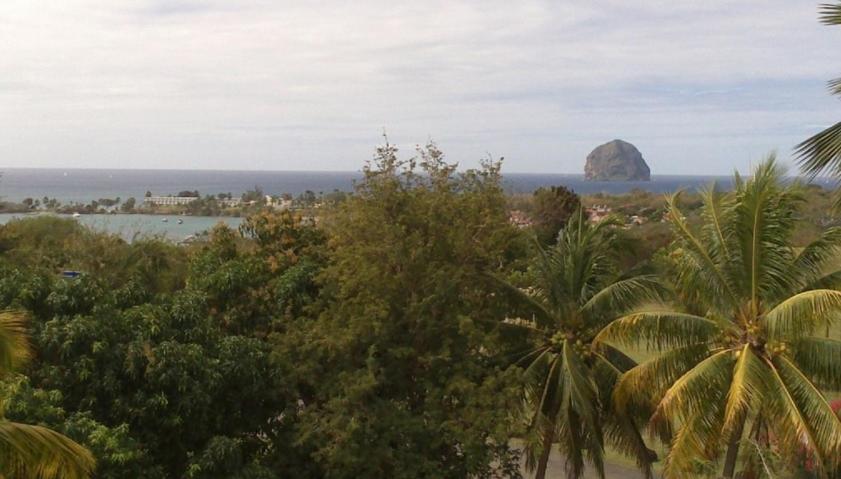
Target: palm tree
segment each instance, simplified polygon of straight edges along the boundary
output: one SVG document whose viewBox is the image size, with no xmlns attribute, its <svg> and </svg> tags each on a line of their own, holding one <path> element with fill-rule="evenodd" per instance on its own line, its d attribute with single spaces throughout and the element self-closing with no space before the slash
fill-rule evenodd
<svg viewBox="0 0 841 479">
<path fill-rule="evenodd" d="M 0 478 L 65 479 L 81 479 L 91 477 L 94 466 L 94 459 L 88 450 L 63 435 L 44 427 L 17 423 L 4 419 L 2 412 L 2 401 L 0 401 Z M 22 315 L 6 311 L 0 313 L 0 376 L 7 374 L 25 362 L 31 356 L 25 330 L 25 323 Z"/>
<path fill-rule="evenodd" d="M 822 172 L 828 172 L 837 179 L 841 179 L 841 122 L 838 122 L 804 141 L 795 147 L 795 152 L 804 173 L 814 176 Z M 821 5 L 820 18 L 825 25 L 841 25 L 841 3 Z M 830 80 L 829 85 L 830 92 L 835 95 L 841 95 L 841 78 Z M 841 206 L 841 196 L 839 202 L 835 206 Z"/>
<path fill-rule="evenodd" d="M 527 442 L 527 467 L 536 472 L 535 478 L 544 479 L 552 444 L 556 442 L 565 458 L 568 478 L 579 478 L 583 473 L 585 457 L 600 477 L 604 477 L 603 457 L 605 440 L 620 451 L 635 458 L 648 477 L 656 455 L 646 447 L 633 417 L 614 414 L 610 399 L 613 387 L 623 373 L 634 366 L 634 362 L 614 347 L 607 345 L 594 346 L 592 342 L 597 332 L 623 309 L 636 305 L 638 300 L 653 299 L 658 291 L 653 275 L 617 276 L 616 258 L 621 246 L 615 220 L 608 219 L 596 224 L 590 223 L 580 207 L 560 234 L 556 244 L 547 250 L 540 249 L 537 261 L 531 270 L 533 283 L 526 291 L 499 280 L 526 308 L 528 318 L 508 320 L 506 324 L 525 330 L 531 337 L 530 348 L 518 363 L 523 368 L 526 381 L 525 398 L 530 413 L 529 430 L 532 438 Z"/>
<path fill-rule="evenodd" d="M 798 184 L 786 184 L 773 156 L 756 169 L 753 177 L 746 181 L 736 176 L 734 192 L 724 194 L 712 189 L 704 192 L 700 231 L 691 228 L 678 206 L 678 194 L 669 199 L 668 216 L 677 239 L 671 258 L 675 268 L 675 287 L 681 309 L 658 303 L 630 313 L 608 325 L 597 339 L 633 345 L 644 344 L 660 354 L 628 371 L 614 390 L 618 410 L 635 401 L 649 401 L 655 408 L 650 425 L 672 444 L 663 469 L 666 478 L 698 477 L 700 462 L 712 468 L 723 452 L 723 477 L 734 478 L 741 443 L 759 447 L 742 448 L 743 469 L 748 472 L 761 468 L 761 458 L 751 452 L 772 447 L 785 457 L 793 457 L 804 450 L 814 457 L 818 469 L 823 475 L 841 458 L 841 424 L 820 389 L 840 390 L 841 378 L 841 342 L 819 335 L 841 309 L 841 292 L 836 290 L 841 274 L 831 268 L 838 263 L 841 229 L 835 227 L 801 250 L 790 244 L 802 198 Z"/>
</svg>

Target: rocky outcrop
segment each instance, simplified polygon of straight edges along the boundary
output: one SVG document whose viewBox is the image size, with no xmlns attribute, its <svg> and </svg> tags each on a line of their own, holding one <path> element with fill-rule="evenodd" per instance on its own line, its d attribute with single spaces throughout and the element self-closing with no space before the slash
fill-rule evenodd
<svg viewBox="0 0 841 479">
<path fill-rule="evenodd" d="M 617 139 L 595 148 L 587 157 L 585 167 L 585 179 L 599 181 L 650 181 L 650 170 L 638 149 L 630 143 Z"/>
</svg>

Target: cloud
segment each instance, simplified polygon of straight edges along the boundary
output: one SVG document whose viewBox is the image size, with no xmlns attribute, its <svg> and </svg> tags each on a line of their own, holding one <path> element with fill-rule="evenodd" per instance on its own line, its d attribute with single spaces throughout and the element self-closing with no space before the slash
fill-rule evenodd
<svg viewBox="0 0 841 479">
<path fill-rule="evenodd" d="M 71 166 L 291 169 L 357 169 L 371 153 L 384 126 L 396 143 L 412 145 L 433 136 L 451 157 L 469 166 L 488 151 L 507 157 L 507 170 L 578 172 L 589 149 L 616 136 L 637 143 L 656 173 L 729 173 L 777 147 L 783 157 L 813 126 L 837 121 L 838 105 L 825 93 L 824 80 L 837 76 L 841 63 L 833 63 L 841 32 L 818 24 L 813 0 L 769 0 L 759 5 L 726 0 L 700 2 L 630 1 L 431 1 L 427 2 L 345 1 L 147 1 L 67 0 L 60 2 L 9 0 L 0 4 L 0 127 L 4 132 L 0 147 L 3 166 Z"/>
</svg>

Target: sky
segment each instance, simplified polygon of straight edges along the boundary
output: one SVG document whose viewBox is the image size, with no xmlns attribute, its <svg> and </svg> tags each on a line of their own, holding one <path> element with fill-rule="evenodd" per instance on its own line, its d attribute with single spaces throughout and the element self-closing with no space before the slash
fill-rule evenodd
<svg viewBox="0 0 841 479">
<path fill-rule="evenodd" d="M 618 137 L 637 145 L 654 174 L 729 174 L 735 169 L 746 171 L 774 150 L 787 163 L 797 142 L 841 119 L 841 104 L 826 91 L 826 81 L 841 75 L 841 30 L 818 23 L 817 0 L 644 0 L 460 1 L 100 0 L 3 0 L 0 4 L 0 167 L 232 169 L 265 170 L 358 170 L 383 140 L 383 133 L 408 156 L 415 146 L 433 139 L 451 160 L 470 168 L 486 157 L 505 157 L 504 172 L 582 173 L 586 155 L 598 145 Z"/>
</svg>

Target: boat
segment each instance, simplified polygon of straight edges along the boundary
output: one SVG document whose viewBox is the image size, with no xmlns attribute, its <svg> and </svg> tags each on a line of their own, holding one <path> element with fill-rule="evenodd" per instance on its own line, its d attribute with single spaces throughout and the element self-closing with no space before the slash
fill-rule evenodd
<svg viewBox="0 0 841 479">
<path fill-rule="evenodd" d="M 183 219 L 178 219 L 177 223 L 179 224 L 183 224 Z"/>
<path fill-rule="evenodd" d="M 161 221 L 164 223 L 167 223 L 168 221 L 168 219 L 167 218 L 163 218 Z"/>
<path fill-rule="evenodd" d="M 78 218 L 82 215 L 80 213 L 76 212 L 75 211 L 72 215 L 73 218 Z"/>
</svg>

